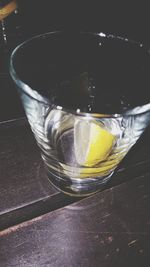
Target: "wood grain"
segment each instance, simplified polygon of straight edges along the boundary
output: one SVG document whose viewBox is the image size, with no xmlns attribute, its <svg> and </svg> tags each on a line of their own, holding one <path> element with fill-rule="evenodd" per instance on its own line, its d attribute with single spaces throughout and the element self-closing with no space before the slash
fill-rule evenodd
<svg viewBox="0 0 150 267">
<path fill-rule="evenodd" d="M 57 192 L 50 184 L 45 174 L 40 154 L 30 129 L 25 119 L 4 123 L 0 123 L 0 214 L 2 214 L 10 211 L 30 204 L 45 198 L 49 197 Z"/>
<path fill-rule="evenodd" d="M 5 230 L 0 233 L 0 257 L 1 267 L 15 266 L 28 267 L 26 266 L 39 267 L 44 266 L 57 267 L 61 266 L 68 267 L 74 267 L 78 266 L 95 267 L 99 266 L 104 267 L 134 267 L 147 267 L 150 263 L 150 252 L 149 248 L 150 238 L 150 175 L 144 177 L 138 178 L 123 184 L 94 195 L 64 208 L 60 209 Z"/>
</svg>

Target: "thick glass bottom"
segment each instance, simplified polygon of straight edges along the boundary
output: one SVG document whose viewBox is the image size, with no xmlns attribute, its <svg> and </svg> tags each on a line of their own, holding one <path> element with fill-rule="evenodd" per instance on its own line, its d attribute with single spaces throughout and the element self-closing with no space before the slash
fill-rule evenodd
<svg viewBox="0 0 150 267">
<path fill-rule="evenodd" d="M 103 190 L 107 182 L 111 177 L 113 173 L 113 171 L 108 175 L 106 176 L 93 178 L 79 179 L 72 179 L 66 176 L 61 177 L 57 174 L 50 170 L 46 168 L 48 178 L 54 187 L 55 187 L 60 191 L 71 196 L 82 197 L 88 196 L 93 194 L 99 191 Z"/>
</svg>

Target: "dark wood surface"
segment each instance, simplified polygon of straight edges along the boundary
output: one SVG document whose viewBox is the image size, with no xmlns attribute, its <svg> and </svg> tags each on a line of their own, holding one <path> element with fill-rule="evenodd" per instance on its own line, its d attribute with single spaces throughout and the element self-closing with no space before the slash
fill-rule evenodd
<svg viewBox="0 0 150 267">
<path fill-rule="evenodd" d="M 143 176 L 128 182 L 99 193 L 73 204 L 23 223 L 0 232 L 0 251 L 1 267 L 14 267 L 18 266 L 25 267 L 29 266 L 36 267 L 46 266 L 53 267 L 75 267 L 79 266 L 94 267 L 98 266 L 107 267 L 134 267 L 148 267 L 150 263 L 150 211 L 149 207 L 150 203 L 150 189 L 149 184 L 150 174 Z"/>
<path fill-rule="evenodd" d="M 0 124 L 0 194 L 1 198 L 0 205 L 0 214 L 2 214 L 40 200 L 46 198 L 51 195 L 56 193 L 53 187 L 49 186 L 49 183 L 44 173 L 41 159 L 40 154 L 31 133 L 31 131 L 27 124 L 25 119 L 21 119 L 13 122 L 3 123 Z"/>
</svg>

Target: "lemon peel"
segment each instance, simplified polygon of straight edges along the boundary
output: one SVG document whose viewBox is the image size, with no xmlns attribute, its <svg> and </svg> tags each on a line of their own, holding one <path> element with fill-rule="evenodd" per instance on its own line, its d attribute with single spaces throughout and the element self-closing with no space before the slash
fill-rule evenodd
<svg viewBox="0 0 150 267">
<path fill-rule="evenodd" d="M 95 166 L 97 164 L 102 161 L 106 160 L 112 149 L 115 143 L 116 137 L 106 129 L 104 127 L 101 123 L 98 123 L 94 121 L 88 120 L 79 120 L 75 122 L 74 133 L 74 144 L 76 159 L 77 163 L 82 166 L 89 167 Z"/>
</svg>

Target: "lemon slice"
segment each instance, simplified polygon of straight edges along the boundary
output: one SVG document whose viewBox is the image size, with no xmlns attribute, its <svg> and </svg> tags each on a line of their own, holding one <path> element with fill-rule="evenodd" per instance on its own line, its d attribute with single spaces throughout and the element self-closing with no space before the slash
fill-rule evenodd
<svg viewBox="0 0 150 267">
<path fill-rule="evenodd" d="M 74 133 L 74 146 L 76 159 L 78 164 L 87 167 L 91 167 L 102 161 L 106 160 L 106 159 L 110 153 L 114 145 L 116 138 L 116 137 L 107 130 L 105 129 L 103 125 L 92 121 L 83 120 L 79 120 L 75 122 Z"/>
</svg>

